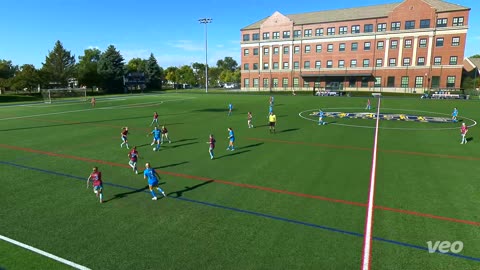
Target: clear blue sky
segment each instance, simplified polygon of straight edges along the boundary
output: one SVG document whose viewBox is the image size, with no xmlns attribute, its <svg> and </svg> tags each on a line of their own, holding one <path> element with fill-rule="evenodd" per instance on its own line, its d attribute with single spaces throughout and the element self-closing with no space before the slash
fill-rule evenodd
<svg viewBox="0 0 480 270">
<path fill-rule="evenodd" d="M 209 65 L 215 65 L 216 61 L 230 55 L 240 64 L 240 29 L 277 11 L 283 14 L 288 14 L 353 7 L 360 5 L 371 5 L 396 2 L 400 0 L 366 0 L 361 2 L 354 0 L 330 1 L 308 0 L 295 1 L 289 0 L 244 0 L 240 1 L 208 0 L 193 1 L 133 0 L 129 1 L 121 0 L 2 0 L 0 22 L 0 59 L 12 60 L 15 65 L 34 64 L 38 69 L 42 65 L 49 50 L 53 49 L 54 43 L 58 40 L 77 57 L 83 54 L 85 48 L 96 47 L 103 51 L 112 43 L 121 53 L 127 61 L 135 57 L 146 58 L 153 52 L 161 67 L 188 65 L 194 62 L 205 62 L 204 40 L 204 26 L 198 22 L 198 18 L 209 17 L 214 20 L 208 27 L 208 41 Z M 468 37 L 466 48 L 466 56 L 480 53 L 480 0 L 448 0 L 471 8 Z"/>
</svg>

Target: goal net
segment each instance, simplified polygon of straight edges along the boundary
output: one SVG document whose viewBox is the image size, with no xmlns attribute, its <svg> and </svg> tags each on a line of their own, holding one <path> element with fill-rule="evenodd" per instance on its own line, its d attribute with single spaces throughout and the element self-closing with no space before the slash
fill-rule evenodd
<svg viewBox="0 0 480 270">
<path fill-rule="evenodd" d="M 56 89 L 42 89 L 41 92 L 45 103 L 66 102 L 83 102 L 87 101 L 87 92 L 86 94 L 87 89 L 83 88 L 58 88 Z"/>
</svg>

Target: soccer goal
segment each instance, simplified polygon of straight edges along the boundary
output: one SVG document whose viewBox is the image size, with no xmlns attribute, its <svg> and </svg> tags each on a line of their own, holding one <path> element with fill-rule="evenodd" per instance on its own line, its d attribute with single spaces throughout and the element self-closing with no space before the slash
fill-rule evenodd
<svg viewBox="0 0 480 270">
<path fill-rule="evenodd" d="M 55 89 L 42 89 L 41 92 L 45 103 L 64 102 L 83 102 L 87 101 L 87 88 L 57 88 Z"/>
</svg>

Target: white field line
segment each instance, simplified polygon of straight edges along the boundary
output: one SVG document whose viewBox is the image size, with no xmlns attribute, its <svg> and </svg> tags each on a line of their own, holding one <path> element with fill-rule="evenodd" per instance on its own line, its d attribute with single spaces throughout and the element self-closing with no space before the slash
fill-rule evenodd
<svg viewBox="0 0 480 270">
<path fill-rule="evenodd" d="M 17 241 L 7 237 L 0 235 L 0 239 L 13 244 L 21 247 L 41 255 L 57 261 L 70 266 L 77 269 L 84 270 L 90 270 L 90 268 L 80 265 L 62 258 L 47 252 L 41 250 L 36 248 Z"/>
<path fill-rule="evenodd" d="M 372 238 L 373 225 L 374 201 L 375 188 L 376 176 L 376 172 L 378 137 L 379 125 L 380 103 L 381 99 L 378 97 L 377 115 L 375 133 L 374 138 L 374 142 L 372 158 L 372 162 L 369 193 L 364 234 L 363 254 L 362 259 L 362 270 L 370 270 L 371 257 L 371 253 L 372 247 L 371 248 Z"/>
<path fill-rule="evenodd" d="M 196 97 L 191 97 L 189 98 L 180 99 L 168 100 L 151 102 L 139 103 L 127 105 L 117 105 L 108 107 L 100 108 L 92 108 L 76 110 L 66 111 L 57 112 L 40 114 L 21 116 L 16 117 L 0 118 L 0 121 L 9 120 L 22 119 L 35 117 L 44 116 L 63 114 L 79 112 L 89 111 L 101 109 L 117 109 L 122 108 L 137 107 L 140 105 L 155 104 L 160 104 L 168 102 L 178 101 L 183 100 L 193 99 Z"/>
</svg>

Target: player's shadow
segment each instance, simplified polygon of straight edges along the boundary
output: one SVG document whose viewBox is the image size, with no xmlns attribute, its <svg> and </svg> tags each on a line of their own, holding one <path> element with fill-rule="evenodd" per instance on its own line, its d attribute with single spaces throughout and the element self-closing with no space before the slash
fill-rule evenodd
<svg viewBox="0 0 480 270">
<path fill-rule="evenodd" d="M 240 148 L 240 149 L 244 149 L 249 148 L 257 147 L 264 144 L 265 143 L 261 142 L 259 143 L 253 144 L 241 147 Z"/>
<path fill-rule="evenodd" d="M 138 145 L 135 147 L 139 148 L 147 146 L 150 146 L 152 144 L 141 144 L 143 145 Z"/>
<path fill-rule="evenodd" d="M 112 201 L 114 200 L 123 198 L 128 196 L 129 195 L 141 192 L 143 192 L 148 189 L 148 186 L 144 186 L 144 187 L 134 190 L 128 192 L 118 193 L 120 194 L 115 194 L 111 199 L 104 201 L 105 202 L 103 203 Z"/>
<path fill-rule="evenodd" d="M 216 158 L 214 159 L 219 159 L 229 157 L 235 156 L 241 154 L 252 151 L 250 150 L 235 151 L 237 150 L 233 151 L 229 154 L 224 155 Z"/>
<path fill-rule="evenodd" d="M 467 140 L 465 141 L 470 142 L 474 140 L 474 138 L 473 137 L 469 137 L 465 139 Z"/>
<path fill-rule="evenodd" d="M 200 142 L 191 142 L 187 143 L 181 144 L 176 144 L 169 146 L 171 145 L 167 144 L 169 148 L 176 148 L 185 146 L 194 144 L 198 144 Z M 164 144 L 165 146 L 165 143 Z"/>
<path fill-rule="evenodd" d="M 191 191 L 196 189 L 200 187 L 211 183 L 215 181 L 214 180 L 211 180 L 204 182 L 191 187 L 186 186 L 183 190 L 175 191 L 167 194 L 168 197 L 172 197 L 177 198 L 182 197 L 183 193 Z"/>
<path fill-rule="evenodd" d="M 183 139 L 176 141 L 174 142 L 176 143 L 183 142 L 187 141 L 198 140 L 198 138 L 185 138 L 187 139 Z"/>
<path fill-rule="evenodd" d="M 160 166 L 154 168 L 156 169 L 160 169 L 164 168 L 173 167 L 189 163 L 189 161 L 184 161 L 182 162 L 176 163 Z"/>
<path fill-rule="evenodd" d="M 282 133 L 296 131 L 300 129 L 298 128 L 290 128 L 292 129 L 287 129 L 278 131 L 277 133 Z"/>
</svg>

